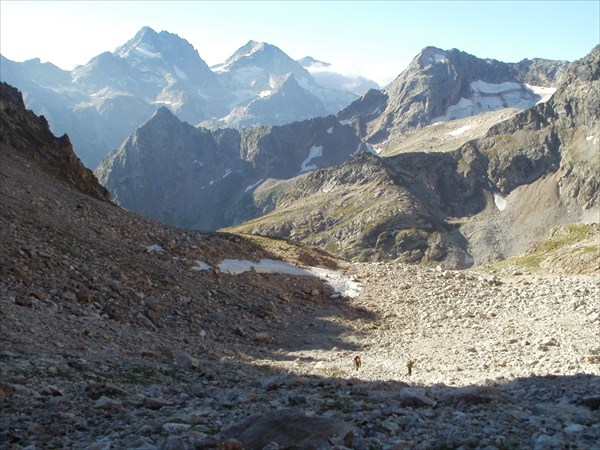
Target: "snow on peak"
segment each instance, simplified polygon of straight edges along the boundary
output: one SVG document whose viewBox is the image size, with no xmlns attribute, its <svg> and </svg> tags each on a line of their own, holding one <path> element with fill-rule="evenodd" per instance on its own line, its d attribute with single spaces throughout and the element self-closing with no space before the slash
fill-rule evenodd
<svg viewBox="0 0 600 450">
<path fill-rule="evenodd" d="M 263 42 L 259 42 L 252 40 L 250 40 L 247 44 L 240 49 L 241 53 L 241 56 L 247 56 L 252 54 L 265 48 L 265 43 Z"/>
<path fill-rule="evenodd" d="M 236 51 L 231 57 L 226 60 L 225 65 L 227 65 L 240 59 L 246 57 L 253 55 L 255 53 L 265 49 L 266 44 L 263 42 L 258 42 L 251 40 L 248 43 Z"/>
<path fill-rule="evenodd" d="M 420 53 L 414 58 L 412 64 L 417 64 L 420 68 L 430 64 L 442 63 L 448 62 L 447 56 L 445 51 L 441 49 L 436 47 L 429 46 L 422 49 Z"/>
<path fill-rule="evenodd" d="M 143 56 L 149 58 L 158 58 L 162 57 L 160 52 L 156 52 L 147 44 L 146 43 L 142 43 L 134 48 L 133 51 L 140 53 Z"/>
</svg>

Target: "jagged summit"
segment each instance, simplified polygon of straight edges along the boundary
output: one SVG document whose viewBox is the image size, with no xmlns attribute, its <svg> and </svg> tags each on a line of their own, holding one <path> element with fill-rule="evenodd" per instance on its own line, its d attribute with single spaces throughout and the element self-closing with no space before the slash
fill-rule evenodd
<svg viewBox="0 0 600 450">
<path fill-rule="evenodd" d="M 558 83 L 567 66 L 567 62 L 547 62 L 539 61 L 535 64 L 513 64 L 487 58 L 483 59 L 457 49 L 444 50 L 430 45 L 419 52 L 404 71 L 384 89 L 379 101 L 373 104 L 371 96 L 369 105 L 361 105 L 366 99 L 359 99 L 340 113 L 339 117 L 344 120 L 357 120 L 360 124 L 361 134 L 372 144 L 383 143 L 403 133 L 415 131 L 431 124 L 473 116 L 482 113 L 509 108 L 526 109 L 549 97 Z M 538 81 L 541 85 L 527 85 L 532 81 Z"/>
<path fill-rule="evenodd" d="M 125 58 L 131 56 L 133 52 L 138 52 L 142 55 L 149 58 L 159 58 L 163 56 L 161 52 L 166 50 L 171 52 L 175 50 L 190 52 L 191 51 L 197 55 L 197 52 L 189 42 L 175 34 L 165 31 L 157 32 L 149 27 L 145 26 L 137 32 L 133 38 L 126 43 L 115 50 L 115 55 Z"/>
<path fill-rule="evenodd" d="M 170 109 L 164 106 L 159 107 L 154 114 L 149 120 L 155 120 L 176 119 L 176 117 Z"/>
<path fill-rule="evenodd" d="M 273 45 L 267 43 L 250 40 L 249 42 L 240 48 L 222 64 L 211 67 L 216 72 L 236 72 L 249 70 L 255 67 L 259 68 L 263 71 L 278 76 L 288 73 L 293 73 L 300 78 L 310 78 L 310 75 L 298 63 L 293 60 L 279 48 Z"/>
<path fill-rule="evenodd" d="M 225 61 L 224 65 L 227 65 L 244 57 L 248 57 L 259 51 L 276 51 L 277 47 L 271 45 L 263 42 L 258 42 L 251 39 L 248 43 L 241 47 L 232 55 Z"/>
</svg>

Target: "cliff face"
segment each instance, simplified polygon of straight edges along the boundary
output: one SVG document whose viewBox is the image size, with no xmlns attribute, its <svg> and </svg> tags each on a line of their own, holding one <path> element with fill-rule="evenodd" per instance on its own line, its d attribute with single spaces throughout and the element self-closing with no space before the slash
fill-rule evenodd
<svg viewBox="0 0 600 450">
<path fill-rule="evenodd" d="M 106 158 L 96 171 L 100 180 L 111 192 L 116 202 L 126 208 L 168 224 L 197 229 L 212 230 L 238 223 L 249 218 L 244 211 L 252 205 L 252 191 L 269 178 L 288 179 L 302 173 L 338 164 L 350 158 L 352 154 L 367 147 L 361 144 L 351 127 L 343 126 L 332 116 L 302 121 L 279 127 L 256 127 L 239 131 L 231 129 L 215 130 L 199 129 L 180 121 L 165 108 L 161 108 L 148 122 L 127 139 L 121 147 Z"/>
<path fill-rule="evenodd" d="M 51 133 L 47 121 L 43 116 L 39 117 L 25 108 L 21 93 L 16 89 L 5 83 L 0 83 L 0 109 L 2 113 L 0 117 L 0 140 L 3 144 L 11 147 L 27 157 L 39 163 L 43 168 L 82 192 L 98 199 L 110 202 L 110 195 L 106 189 L 100 185 L 92 171 L 85 168 L 74 152 L 70 141 L 67 135 L 58 138 Z"/>
</svg>

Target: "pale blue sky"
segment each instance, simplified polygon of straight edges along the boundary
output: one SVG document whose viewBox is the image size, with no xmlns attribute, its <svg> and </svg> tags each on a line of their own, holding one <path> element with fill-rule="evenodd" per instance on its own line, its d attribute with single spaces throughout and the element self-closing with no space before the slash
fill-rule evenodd
<svg viewBox="0 0 600 450">
<path fill-rule="evenodd" d="M 362 74 L 385 85 L 402 71 L 424 46 L 433 45 L 444 49 L 457 48 L 480 57 L 492 58 L 507 62 L 536 57 L 573 60 L 585 56 L 600 40 L 600 1 L 417 1 L 332 1 L 205 2 L 195 1 L 119 1 L 26 1 L 0 0 L 0 53 L 12 60 L 21 61 L 37 57 L 66 69 L 82 64 L 103 51 L 111 51 L 128 40 L 143 26 L 148 25 L 158 31 L 167 30 L 189 41 L 209 65 L 220 63 L 249 40 L 264 41 L 277 46 L 295 60 L 308 55 L 334 64 L 342 71 Z"/>
</svg>

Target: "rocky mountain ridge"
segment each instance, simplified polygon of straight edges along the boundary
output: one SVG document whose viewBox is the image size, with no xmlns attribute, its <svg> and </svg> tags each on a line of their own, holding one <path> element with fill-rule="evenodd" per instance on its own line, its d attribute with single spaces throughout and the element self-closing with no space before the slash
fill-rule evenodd
<svg viewBox="0 0 600 450">
<path fill-rule="evenodd" d="M 201 123 L 213 127 L 281 124 L 334 113 L 354 100 L 357 96 L 340 86 L 336 89 L 319 85 L 303 67 L 275 46 L 264 43 L 251 42 L 241 48 L 223 64 L 210 69 L 191 44 L 177 35 L 165 31 L 157 32 L 145 26 L 129 41 L 112 52 L 104 52 L 71 72 L 64 71 L 50 64 L 34 60 L 18 63 L 2 57 L 1 80 L 22 89 L 28 108 L 46 116 L 56 134 L 68 132 L 85 164 L 93 169 L 110 152 L 115 149 L 138 127 L 145 123 L 159 107 L 166 106 L 182 120 L 195 125 Z M 279 97 L 293 95 L 292 99 L 282 101 Z"/>
<path fill-rule="evenodd" d="M 2 116 L 11 120 L 0 135 L 0 397 L 0 449 L 28 448 L 264 449 L 299 447 L 308 449 L 489 448 L 594 448 L 600 431 L 598 386 L 600 355 L 597 338 L 599 288 L 596 277 L 535 275 L 515 268 L 455 271 L 385 263 L 348 264 L 324 253 L 292 242 L 170 228 L 84 193 L 85 177 L 67 184 L 53 168 L 57 143 L 25 109 L 17 92 L 2 85 Z M 294 263 L 295 273 L 270 273 L 261 269 L 263 262 Z M 355 288 L 353 295 L 340 295 L 329 282 L 339 275 Z M 298 276 L 300 269 L 324 269 L 326 277 Z M 373 173 L 372 179 L 385 184 L 385 178 Z M 69 156 L 69 146 L 61 146 L 61 152 Z M 361 174 L 348 172 L 348 180 Z"/>
<path fill-rule="evenodd" d="M 340 125 L 334 116 L 313 119 L 282 126 L 247 128 L 241 131 L 231 129 L 213 130 L 197 128 L 182 122 L 163 107 L 142 127 L 137 130 L 121 147 L 106 158 L 96 171 L 101 183 L 108 187 L 117 203 L 126 208 L 169 224 L 199 229 L 212 230 L 241 221 L 244 216 L 235 205 L 245 205 L 253 190 L 268 178 L 290 178 L 304 172 L 338 164 L 348 159 L 352 153 L 367 149 L 356 136 L 351 127 Z"/>
<path fill-rule="evenodd" d="M 240 232 L 290 238 L 320 246 L 346 257 L 365 259 L 398 259 L 404 262 L 417 262 L 457 267 L 486 263 L 521 253 L 557 225 L 599 220 L 598 187 L 596 173 L 598 169 L 598 82 L 599 48 L 595 48 L 590 54 L 570 67 L 551 99 L 491 127 L 484 136 L 464 143 L 454 150 L 441 152 L 409 151 L 383 158 L 375 164 L 359 159 L 284 183 L 258 188 L 254 193 L 254 201 L 259 210 L 269 204 L 270 213 L 233 228 Z M 371 170 L 386 178 L 386 190 L 371 182 Z M 347 170 L 366 167 L 364 176 L 355 178 L 348 184 Z M 343 195 L 356 190 L 361 194 Z M 301 213 L 310 210 L 310 216 Z"/>
</svg>

